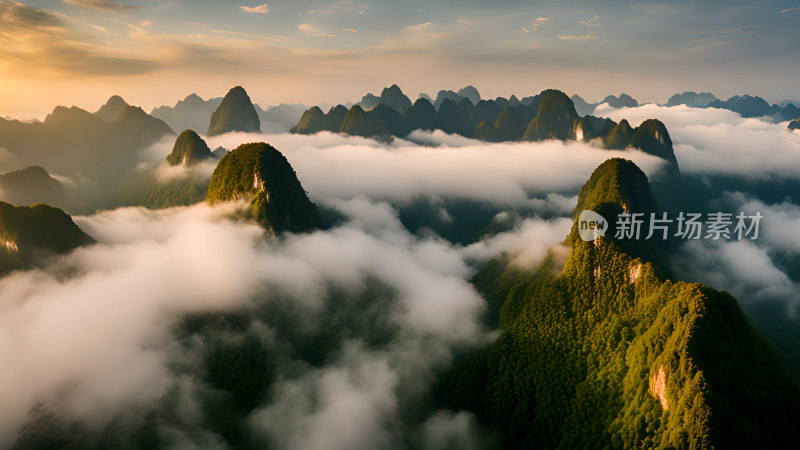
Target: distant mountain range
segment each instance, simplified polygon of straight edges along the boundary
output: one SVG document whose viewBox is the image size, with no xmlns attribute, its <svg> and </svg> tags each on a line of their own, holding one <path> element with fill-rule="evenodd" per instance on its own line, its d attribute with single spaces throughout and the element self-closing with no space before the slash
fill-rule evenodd
<svg viewBox="0 0 800 450">
<path fill-rule="evenodd" d="M 59 181 L 49 175 L 45 169 L 40 166 L 31 166 L 21 170 L 0 174 L 0 200 L 16 205 L 32 205 L 38 203 L 45 203 L 62 208 L 68 211 L 85 213 L 90 211 L 89 207 L 76 199 Z"/>
<path fill-rule="evenodd" d="M 45 167 L 50 172 L 69 177 L 79 182 L 80 187 L 89 184 L 98 190 L 100 196 L 110 186 L 115 186 L 126 172 L 138 162 L 138 151 L 158 142 L 164 136 L 174 135 L 173 130 L 164 122 L 147 114 L 139 107 L 129 105 L 115 95 L 94 114 L 79 108 L 58 106 L 41 122 L 25 123 L 14 120 L 0 119 L 0 148 L 5 148 L 23 164 Z"/>
<path fill-rule="evenodd" d="M 223 97 L 212 98 L 205 100 L 195 94 L 190 94 L 184 99 L 179 101 L 173 106 L 161 106 L 152 110 L 151 115 L 160 119 L 168 124 L 175 130 L 181 130 L 190 129 L 204 132 L 208 129 L 212 115 L 222 102 Z M 253 105 L 260 121 L 260 129 L 266 133 L 278 133 L 285 132 L 296 123 L 307 107 L 299 104 L 282 103 L 276 106 L 270 106 L 265 109 L 256 104 Z"/>
<path fill-rule="evenodd" d="M 690 90 L 670 97 L 665 105 L 669 106 L 686 105 L 691 107 L 728 109 L 738 113 L 744 117 L 767 117 L 776 122 L 791 120 L 800 117 L 800 109 L 797 102 L 787 100 L 771 105 L 761 97 L 746 94 L 733 96 L 726 100 L 720 100 L 710 92 L 697 93 Z M 407 98 L 396 84 L 384 89 L 380 96 L 368 94 L 357 104 L 367 111 L 381 104 L 391 107 L 400 113 L 413 103 Z M 630 95 L 623 93 L 618 96 L 610 94 L 599 102 L 589 103 L 576 93 L 571 97 L 578 116 L 592 115 L 599 104 L 607 104 L 614 108 L 635 107 L 641 104 Z M 462 106 L 462 100 L 467 97 L 474 106 L 483 101 L 492 101 L 488 99 L 482 99 L 477 89 L 471 85 L 457 91 L 441 90 L 433 100 L 428 94 L 420 94 L 419 98 L 428 100 L 433 105 L 435 110 L 439 110 L 444 100 L 448 99 Z M 508 99 L 501 97 L 492 100 L 503 109 L 509 106 L 529 105 L 534 97 L 526 97 L 520 100 L 513 95 Z"/>
<path fill-rule="evenodd" d="M 309 108 L 291 132 L 306 134 L 329 131 L 388 140 L 393 136 L 404 137 L 415 129 L 430 130 L 437 129 L 489 142 L 514 141 L 539 141 L 547 139 L 593 141 L 611 149 L 637 148 L 667 160 L 677 170 L 677 163 L 666 127 L 656 119 L 647 120 L 634 130 L 624 119 L 619 124 L 610 119 L 579 115 L 572 100 L 559 90 L 547 90 L 511 105 L 512 101 L 481 100 L 475 105 L 468 97 L 461 97 L 458 103 L 446 93 L 438 108 L 425 98 L 420 98 L 401 112 L 381 102 L 367 111 L 359 103 L 348 109 L 340 104 L 325 113 L 318 107 Z M 610 100 L 618 104 L 636 104 L 635 100 L 623 94 Z M 392 91 L 391 98 L 399 98 L 399 88 L 393 86 L 384 90 L 384 95 Z"/>
</svg>

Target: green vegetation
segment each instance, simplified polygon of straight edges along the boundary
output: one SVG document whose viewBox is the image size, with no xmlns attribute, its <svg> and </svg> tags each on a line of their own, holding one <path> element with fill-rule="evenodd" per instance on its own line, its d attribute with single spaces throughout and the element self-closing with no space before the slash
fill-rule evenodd
<svg viewBox="0 0 800 450">
<path fill-rule="evenodd" d="M 172 152 L 166 158 L 166 162 L 172 166 L 183 164 L 189 166 L 196 164 L 204 160 L 213 158 L 213 154 L 203 139 L 196 133 L 196 132 L 187 129 L 180 134 L 176 140 Z"/>
<path fill-rule="evenodd" d="M 496 126 L 489 120 L 485 120 L 480 122 L 476 128 L 472 137 L 479 140 L 489 142 L 501 142 L 502 140 L 500 136 Z"/>
<path fill-rule="evenodd" d="M 229 91 L 211 117 L 207 135 L 212 136 L 234 131 L 249 132 L 260 132 L 260 120 L 254 106 L 245 90 L 240 86 L 236 86 Z"/>
<path fill-rule="evenodd" d="M 206 198 L 209 182 L 208 177 L 201 177 L 194 173 L 189 172 L 184 175 L 169 179 L 160 179 L 155 170 L 144 171 L 134 170 L 125 177 L 121 183 L 115 198 L 115 204 L 119 206 L 140 206 L 151 209 L 167 208 L 177 206 L 187 206 L 201 202 Z"/>
<path fill-rule="evenodd" d="M 45 204 L 36 204 L 32 206 L 14 206 L 4 202 L 0 202 L 0 276 L 12 270 L 24 268 L 33 264 L 39 258 L 52 253 L 66 253 L 78 247 L 92 243 L 93 239 L 81 231 L 73 221 L 70 216 L 63 211 Z"/>
<path fill-rule="evenodd" d="M 119 206 L 141 206 L 154 209 L 191 205 L 203 201 L 207 194 L 209 179 L 206 175 L 191 168 L 204 161 L 214 161 L 216 158 L 203 139 L 192 130 L 184 130 L 176 140 L 172 151 L 165 159 L 165 165 L 170 166 L 183 166 L 183 171 L 168 177 L 161 177 L 158 173 L 163 167 L 150 170 L 143 170 L 136 168 L 126 175 L 116 193 L 115 204 Z"/>
<path fill-rule="evenodd" d="M 578 116 L 571 99 L 562 92 L 557 90 L 550 89 L 544 91 L 540 94 L 541 101 L 536 115 L 528 125 L 522 140 L 531 141 L 537 141 L 549 139 L 567 140 L 570 136 L 574 122 Z"/>
<path fill-rule="evenodd" d="M 467 354 L 443 380 L 438 397 L 451 407 L 473 410 L 485 422 L 503 430 L 509 448 L 791 448 L 800 437 L 796 424 L 800 386 L 787 370 L 776 351 L 753 328 L 732 296 L 695 283 L 674 283 L 659 276 L 659 266 L 638 256 L 613 239 L 613 229 L 595 242 L 582 242 L 575 224 L 564 244 L 570 250 L 565 259 L 561 247 L 552 249 L 539 268 L 532 271 L 514 266 L 506 256 L 489 261 L 472 281 L 488 301 L 502 334 L 492 346 Z M 586 208 L 607 212 L 624 209 L 641 213 L 655 207 L 645 176 L 630 161 L 611 159 L 597 168 L 579 195 L 576 213 Z"/>
<path fill-rule="evenodd" d="M 306 231 L 319 227 L 321 223 L 320 215 L 316 207 L 309 199 L 290 164 L 278 150 L 265 143 L 242 144 L 220 160 L 211 178 L 207 198 L 210 204 L 226 201 L 245 199 L 249 200 L 252 217 L 268 230 L 276 232 L 287 231 L 297 232 Z"/>
<path fill-rule="evenodd" d="M 626 148 L 629 145 L 631 137 L 634 132 L 627 120 L 623 119 L 622 121 L 612 128 L 610 132 L 602 137 L 605 148 L 612 149 L 617 149 L 621 150 Z"/>
<path fill-rule="evenodd" d="M 464 135 L 470 134 L 470 127 L 459 105 L 454 101 L 450 99 L 445 99 L 441 104 L 437 112 L 436 127 L 437 128 L 448 133 Z"/>
<path fill-rule="evenodd" d="M 411 106 L 403 110 L 402 114 L 406 124 L 406 128 L 410 131 L 418 129 L 426 130 L 433 129 L 436 119 L 436 111 L 431 103 L 427 100 L 423 98 L 420 98 Z"/>
</svg>

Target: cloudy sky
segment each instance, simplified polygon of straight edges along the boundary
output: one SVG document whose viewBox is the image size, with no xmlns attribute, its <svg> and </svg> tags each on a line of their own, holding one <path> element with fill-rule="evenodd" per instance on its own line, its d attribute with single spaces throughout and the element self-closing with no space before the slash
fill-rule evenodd
<svg viewBox="0 0 800 450">
<path fill-rule="evenodd" d="M 552 86 L 596 101 L 609 93 L 626 92 L 642 100 L 663 101 L 676 90 L 709 90 L 722 97 L 748 92 L 776 101 L 795 96 L 800 57 L 796 43 L 800 37 L 800 1 L 673 1 L 669 2 L 575 1 L 408 1 L 370 0 L 314 1 L 186 0 L 168 1 L 52 0 L 0 1 L 0 114 L 46 112 L 59 102 L 95 109 L 113 92 L 147 108 L 175 101 L 194 91 L 205 97 L 222 95 L 234 84 L 243 84 L 257 102 L 265 105 L 288 101 L 309 103 L 353 101 L 396 81 L 410 95 L 473 84 L 486 96 L 528 95 Z"/>
</svg>

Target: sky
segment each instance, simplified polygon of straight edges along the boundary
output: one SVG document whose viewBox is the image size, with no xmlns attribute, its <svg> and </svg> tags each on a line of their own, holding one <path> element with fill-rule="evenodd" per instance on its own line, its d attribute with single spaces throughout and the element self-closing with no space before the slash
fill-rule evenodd
<svg viewBox="0 0 800 450">
<path fill-rule="evenodd" d="M 475 85 L 485 97 L 534 94 L 546 88 L 557 88 L 593 101 L 623 91 L 643 101 L 664 102 L 673 93 L 689 90 L 710 91 L 723 98 L 748 92 L 774 102 L 798 97 L 796 73 L 800 73 L 800 1 L 689 1 L 651 2 L 597 1 L 404 1 L 374 0 L 308 1 L 182 0 L 170 1 L 52 0 L 0 1 L 0 114 L 44 113 L 58 104 L 77 105 L 94 111 L 113 93 L 147 109 L 163 104 L 172 104 L 194 91 L 205 98 L 221 96 L 233 85 L 243 85 L 255 101 L 263 106 L 285 102 L 312 104 L 357 101 L 368 92 L 380 93 L 381 88 L 397 82 L 412 99 L 420 93 Z"/>
</svg>

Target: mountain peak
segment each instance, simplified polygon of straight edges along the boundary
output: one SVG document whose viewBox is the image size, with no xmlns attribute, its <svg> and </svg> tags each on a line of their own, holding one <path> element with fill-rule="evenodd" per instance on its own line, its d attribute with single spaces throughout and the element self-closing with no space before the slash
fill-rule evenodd
<svg viewBox="0 0 800 450">
<path fill-rule="evenodd" d="M 458 91 L 457 94 L 462 97 L 468 98 L 474 105 L 478 103 L 481 99 L 479 91 L 473 85 L 468 85 Z"/>
<path fill-rule="evenodd" d="M 276 232 L 288 231 L 293 232 L 308 231 L 321 226 L 321 218 L 315 205 L 311 202 L 287 159 L 276 149 L 270 145 L 262 142 L 258 143 L 243 144 L 223 157 L 218 164 L 210 180 L 207 199 L 210 204 L 241 199 L 249 199 L 251 216 L 269 231 Z"/>
<path fill-rule="evenodd" d="M 217 109 L 212 114 L 207 134 L 208 136 L 212 136 L 235 131 L 260 133 L 260 120 L 253 104 L 250 98 L 242 86 L 234 86 L 225 96 Z"/>
<path fill-rule="evenodd" d="M 96 116 L 110 122 L 116 120 L 125 107 L 129 106 L 127 102 L 121 97 L 117 95 L 114 95 L 109 98 L 105 104 L 95 112 Z"/>
<path fill-rule="evenodd" d="M 167 163 L 174 166 L 182 164 L 188 166 L 196 164 L 206 159 L 213 158 L 213 155 L 206 143 L 197 133 L 192 130 L 184 130 L 178 137 L 175 142 L 172 152 L 166 158 Z"/>
<path fill-rule="evenodd" d="M 640 124 L 632 135 L 630 141 L 630 145 L 652 155 L 657 156 L 669 162 L 677 167 L 677 160 L 674 153 L 673 145 L 668 131 L 664 123 L 657 119 L 647 119 Z"/>
<path fill-rule="evenodd" d="M 197 104 L 206 102 L 200 96 L 195 93 L 192 93 L 188 95 L 183 99 L 183 102 L 188 103 L 197 103 Z"/>
<path fill-rule="evenodd" d="M 603 137 L 603 143 L 606 149 L 624 149 L 629 145 L 631 137 L 635 132 L 626 119 L 622 119 L 617 125 L 613 127 L 609 133 Z"/>
<path fill-rule="evenodd" d="M 393 84 L 389 87 L 383 89 L 379 98 L 378 104 L 386 105 L 393 108 L 398 112 L 402 112 L 406 108 L 411 106 L 412 104 L 410 100 L 402 91 L 398 85 Z"/>
<path fill-rule="evenodd" d="M 613 204 L 624 210 L 636 212 L 653 212 L 657 210 L 656 202 L 650 188 L 648 177 L 636 164 L 629 160 L 621 158 L 611 158 L 598 165 L 580 191 L 577 204 L 574 212 L 576 216 L 583 210 L 589 209 L 596 211 L 604 205 Z"/>
<path fill-rule="evenodd" d="M 570 262 L 594 257 L 586 254 L 592 242 L 585 243 L 580 236 L 580 217 L 582 212 L 587 210 L 600 215 L 607 221 L 607 230 L 604 235 L 606 242 L 614 242 L 618 248 L 631 257 L 653 262 L 659 272 L 666 273 L 669 267 L 666 261 L 665 250 L 666 242 L 658 239 L 645 239 L 650 222 L 650 215 L 660 211 L 652 191 L 647 175 L 632 161 L 620 158 L 610 158 L 598 166 L 581 189 L 573 214 L 575 218 L 569 239 L 574 250 L 570 257 Z M 617 220 L 620 214 L 642 214 L 637 219 L 641 221 L 639 238 L 617 239 Z"/>
<path fill-rule="evenodd" d="M 790 122 L 788 126 L 788 129 L 791 130 L 795 130 L 800 129 L 800 118 L 796 118 Z"/>
<path fill-rule="evenodd" d="M 571 99 L 564 93 L 558 90 L 553 89 L 549 89 L 541 92 L 540 97 L 540 101 L 536 116 L 529 124 L 524 134 L 523 139 L 527 141 L 538 141 L 548 139 L 553 139 L 566 140 L 569 136 L 573 128 L 574 122 L 577 117 L 577 113 Z"/>
<path fill-rule="evenodd" d="M 610 106 L 614 108 L 633 107 L 638 107 L 638 102 L 634 98 L 627 94 L 621 93 L 618 97 L 613 95 L 609 95 L 599 103 L 606 103 Z"/>
</svg>

